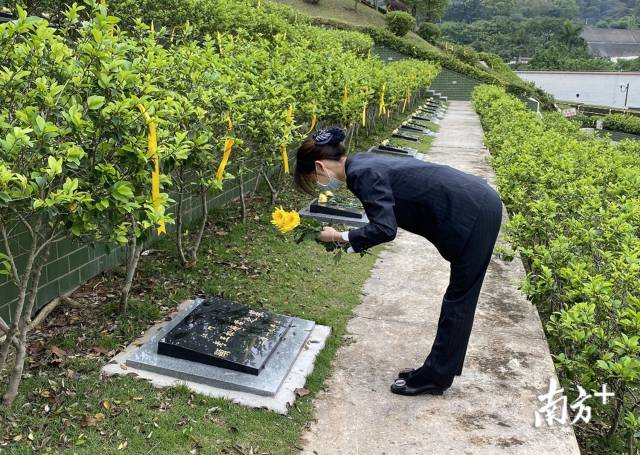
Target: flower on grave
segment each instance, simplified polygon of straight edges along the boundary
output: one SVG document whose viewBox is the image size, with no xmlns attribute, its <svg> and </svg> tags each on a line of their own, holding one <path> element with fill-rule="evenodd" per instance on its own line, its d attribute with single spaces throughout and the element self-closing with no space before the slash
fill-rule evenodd
<svg viewBox="0 0 640 455">
<path fill-rule="evenodd" d="M 286 211 L 281 207 L 277 207 L 272 214 L 272 219 L 271 223 L 276 226 L 280 233 L 284 234 L 296 228 L 300 223 L 300 218 L 299 214 L 295 211 Z"/>
<path fill-rule="evenodd" d="M 282 234 L 286 234 L 296 229 L 295 242 L 299 244 L 306 241 L 313 241 L 322 245 L 327 252 L 333 253 L 335 263 L 339 262 L 348 245 L 338 242 L 320 242 L 319 235 L 324 226 L 321 222 L 308 218 L 302 221 L 298 212 L 294 210 L 290 211 L 286 211 L 281 206 L 273 210 L 271 222 L 278 230 Z M 326 193 L 319 195 L 327 198 L 327 193 L 333 194 L 329 192 L 324 192 Z M 361 256 L 369 253 L 366 251 L 360 252 Z"/>
<path fill-rule="evenodd" d="M 328 197 L 333 197 L 334 195 L 331 191 L 327 190 L 322 193 L 323 194 L 327 197 L 330 198 Z"/>
<path fill-rule="evenodd" d="M 320 194 L 318 198 L 318 202 L 319 204 L 323 204 L 327 203 L 328 199 L 328 197 L 324 194 Z"/>
</svg>

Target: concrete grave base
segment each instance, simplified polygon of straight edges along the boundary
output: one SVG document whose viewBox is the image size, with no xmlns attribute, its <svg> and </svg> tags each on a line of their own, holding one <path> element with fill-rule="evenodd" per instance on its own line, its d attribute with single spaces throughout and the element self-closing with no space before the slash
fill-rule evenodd
<svg viewBox="0 0 640 455">
<path fill-rule="evenodd" d="M 263 371 L 257 376 L 156 354 L 154 349 L 158 339 L 175 326 L 199 301 L 188 301 L 181 304 L 178 311 L 170 321 L 164 321 L 152 327 L 139 339 L 113 358 L 102 370 L 104 376 L 135 374 L 138 377 L 147 380 L 155 387 L 164 387 L 182 384 L 195 392 L 214 397 L 221 397 L 246 406 L 269 409 L 285 415 L 296 398 L 295 389 L 304 387 L 307 376 L 312 372 L 316 357 L 324 346 L 331 329 L 305 320 L 294 318 L 294 324 L 273 354 Z"/>
</svg>

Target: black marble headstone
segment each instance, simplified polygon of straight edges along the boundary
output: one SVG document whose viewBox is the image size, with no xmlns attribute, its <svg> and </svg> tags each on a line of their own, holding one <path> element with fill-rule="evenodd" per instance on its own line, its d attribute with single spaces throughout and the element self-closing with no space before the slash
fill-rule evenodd
<svg viewBox="0 0 640 455">
<path fill-rule="evenodd" d="M 408 133 L 400 132 L 395 133 L 392 134 L 392 137 L 411 141 L 418 142 L 421 140 L 417 137 L 412 134 Z"/>
<path fill-rule="evenodd" d="M 413 114 L 412 119 L 426 121 L 432 122 L 434 119 L 434 117 L 427 117 L 415 115 L 414 116 Z"/>
<path fill-rule="evenodd" d="M 258 375 L 292 323 L 290 318 L 212 296 L 204 301 L 192 311 L 165 336 L 158 343 L 158 354 Z"/>
<path fill-rule="evenodd" d="M 317 198 L 309 205 L 309 210 L 311 213 L 315 213 L 338 216 L 349 218 L 360 219 L 365 211 L 361 208 L 341 205 L 333 203 L 331 199 L 326 203 L 319 203 Z"/>
<path fill-rule="evenodd" d="M 407 154 L 415 154 L 419 151 L 417 149 L 406 147 L 400 146 L 384 145 L 382 144 L 377 146 L 377 148 L 382 150 L 395 152 Z"/>
</svg>

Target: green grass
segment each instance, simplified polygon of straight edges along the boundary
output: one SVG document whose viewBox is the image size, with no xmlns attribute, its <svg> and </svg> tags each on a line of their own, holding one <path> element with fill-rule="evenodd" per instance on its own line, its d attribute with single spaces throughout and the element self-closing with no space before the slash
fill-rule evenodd
<svg viewBox="0 0 640 455">
<path fill-rule="evenodd" d="M 11 412 L 1 413 L 4 440 L 22 436 L 22 440 L 4 449 L 8 453 L 31 453 L 31 447 L 89 454 L 118 452 L 118 446 L 126 442 L 128 453 L 170 454 L 195 452 L 215 454 L 238 446 L 242 452 L 289 454 L 296 443 L 303 425 L 311 416 L 312 408 L 309 396 L 298 401 L 288 417 L 265 411 L 248 409 L 223 400 L 194 395 L 185 388 L 157 390 L 142 381 L 126 377 L 100 379 L 99 368 L 104 361 L 86 356 L 94 345 L 110 349 L 132 340 L 162 315 L 161 306 L 172 308 L 183 299 L 197 293 L 221 295 L 259 307 L 312 320 L 332 327 L 333 331 L 305 387 L 317 393 L 330 369 L 330 362 L 342 338 L 353 307 L 359 302 L 360 291 L 376 256 L 349 255 L 335 267 L 331 256 L 316 244 L 296 245 L 292 239 L 276 235 L 270 223 L 271 204 L 254 200 L 250 223 L 239 223 L 235 207 L 211 215 L 216 224 L 208 229 L 215 234 L 206 237 L 198 266 L 187 271 L 174 259 L 172 241 L 166 240 L 157 246 L 159 252 L 144 259 L 136 282 L 137 288 L 127 317 L 117 314 L 114 304 L 109 303 L 92 316 L 101 320 L 101 326 L 116 325 L 112 334 L 89 333 L 83 338 L 82 326 L 71 326 L 47 345 L 63 348 L 68 355 L 60 366 L 42 366 L 23 382 L 21 395 Z M 298 208 L 306 199 L 288 190 L 280 202 L 286 208 Z M 87 309 L 82 315 L 89 318 L 95 310 Z M 102 404 L 105 399 L 112 405 L 108 410 Z"/>
<path fill-rule="evenodd" d="M 345 335 L 346 325 L 360 299 L 361 289 L 377 256 L 344 255 L 338 266 L 322 246 L 311 243 L 296 245 L 292 238 L 278 235 L 270 224 L 271 205 L 265 195 L 251 199 L 247 224 L 240 223 L 239 203 L 212 212 L 197 267 L 185 269 L 175 259 L 173 238 L 165 238 L 155 246 L 152 253 L 143 257 L 134 285 L 128 315 L 117 312 L 117 291 L 122 278 L 122 269 L 94 279 L 73 296 L 85 305 L 81 310 L 60 307 L 49 317 L 41 334 L 34 333 L 29 344 L 34 350 L 29 360 L 19 396 L 11 409 L 0 409 L 0 452 L 10 454 L 51 453 L 98 454 L 126 453 L 141 454 L 238 454 L 245 453 L 288 454 L 293 452 L 307 423 L 313 416 L 312 400 L 331 371 L 331 362 Z M 256 307 L 309 319 L 332 327 L 332 332 L 305 386 L 312 393 L 297 400 L 287 417 L 263 410 L 249 409 L 224 400 L 194 394 L 184 387 L 155 389 L 145 382 L 128 376 L 101 378 L 99 371 L 107 359 L 137 338 L 151 325 L 167 316 L 181 301 L 197 294 L 221 295 Z M 383 140 L 408 114 L 398 114 L 364 138 L 360 137 L 352 150 L 362 150 Z M 289 209 L 299 208 L 310 199 L 287 187 L 277 204 Z M 48 351 L 53 346 L 63 349 L 67 354 L 60 360 Z M 107 356 L 96 353 L 103 348 L 109 352 Z"/>
</svg>

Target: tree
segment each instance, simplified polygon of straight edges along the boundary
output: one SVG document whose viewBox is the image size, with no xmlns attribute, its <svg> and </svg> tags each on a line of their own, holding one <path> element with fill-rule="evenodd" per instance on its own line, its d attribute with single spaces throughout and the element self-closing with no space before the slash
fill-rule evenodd
<svg viewBox="0 0 640 455">
<path fill-rule="evenodd" d="M 442 18 L 447 7 L 449 0 L 408 0 L 406 2 L 416 7 L 416 12 L 421 18 L 423 20 L 427 22 L 439 22 Z"/>
<path fill-rule="evenodd" d="M 562 25 L 558 31 L 558 36 L 559 40 L 571 48 L 574 47 L 584 47 L 585 43 L 581 36 L 582 30 L 582 26 L 577 25 L 568 20 L 564 21 Z"/>
<path fill-rule="evenodd" d="M 407 34 L 415 24 L 415 19 L 409 14 L 405 12 L 401 11 L 393 11 L 395 12 L 390 12 L 385 15 L 385 21 L 389 30 L 393 33 L 398 36 L 403 36 Z"/>
<path fill-rule="evenodd" d="M 442 32 L 440 28 L 435 24 L 427 22 L 423 22 L 417 30 L 417 34 L 428 42 L 433 43 L 438 39 Z"/>
<path fill-rule="evenodd" d="M 482 0 L 482 5 L 484 9 L 488 12 L 488 16 L 491 17 L 498 15 L 503 16 L 510 16 L 515 11 L 513 11 L 516 4 L 516 0 Z"/>
<path fill-rule="evenodd" d="M 108 17 L 104 6 L 96 7 L 94 19 L 78 24 L 79 7 L 73 6 L 66 13 L 67 21 L 54 30 L 45 20 L 27 17 L 26 11 L 18 8 L 18 20 L 0 27 L 0 44 L 6 51 L 0 59 L 3 70 L 0 87 L 0 177 L 0 233 L 4 252 L 0 256 L 0 272 L 9 275 L 19 293 L 10 327 L 0 326 L 6 337 L 0 348 L 0 371 L 4 366 L 10 346 L 15 348 L 16 357 L 4 398 L 5 404 L 11 404 L 16 397 L 26 356 L 26 343 L 37 298 L 40 278 L 53 243 L 70 235 L 78 239 L 105 239 L 122 243 L 128 240 L 127 234 L 142 236 L 163 216 L 163 205 L 155 206 L 150 199 L 149 164 L 145 148 L 146 126 L 135 106 L 142 100 L 136 95 L 144 85 L 140 70 L 145 68 L 145 62 L 131 40 L 115 30 L 116 19 Z M 11 247 L 10 234 L 20 228 L 27 234 L 30 244 L 28 254 L 20 258 L 22 252 Z"/>
</svg>

